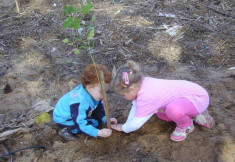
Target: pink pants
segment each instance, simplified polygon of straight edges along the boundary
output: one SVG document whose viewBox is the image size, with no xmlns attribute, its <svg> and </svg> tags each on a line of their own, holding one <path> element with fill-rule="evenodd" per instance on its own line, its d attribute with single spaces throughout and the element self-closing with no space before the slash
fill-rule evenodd
<svg viewBox="0 0 235 162">
<path fill-rule="evenodd" d="M 179 98 L 168 104 L 165 108 L 164 108 L 160 110 L 164 110 L 155 114 L 161 119 L 167 121 L 174 121 L 177 125 L 179 127 L 187 127 L 191 125 L 192 123 L 192 117 L 193 117 L 199 114 L 199 113 L 195 107 L 190 101 L 185 98 Z"/>
</svg>

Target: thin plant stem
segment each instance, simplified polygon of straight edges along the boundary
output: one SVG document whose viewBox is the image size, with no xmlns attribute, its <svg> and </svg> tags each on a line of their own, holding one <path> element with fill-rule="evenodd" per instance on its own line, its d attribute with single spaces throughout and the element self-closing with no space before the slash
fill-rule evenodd
<svg viewBox="0 0 235 162">
<path fill-rule="evenodd" d="M 17 11 L 19 13 L 20 13 L 19 4 L 18 6 L 18 2 L 19 1 L 15 0 Z"/>
</svg>

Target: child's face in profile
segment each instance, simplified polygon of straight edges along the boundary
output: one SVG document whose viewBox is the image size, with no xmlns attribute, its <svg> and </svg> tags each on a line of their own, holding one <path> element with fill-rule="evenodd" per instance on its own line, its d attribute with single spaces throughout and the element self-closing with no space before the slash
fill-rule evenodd
<svg viewBox="0 0 235 162">
<path fill-rule="evenodd" d="M 135 99 L 137 95 L 132 93 L 131 92 L 131 91 L 124 93 L 120 93 L 120 95 L 121 95 L 127 100 L 134 100 Z"/>
<path fill-rule="evenodd" d="M 88 85 L 86 88 L 88 92 L 92 97 L 94 99 L 97 101 L 103 100 L 102 90 L 100 84 L 96 84 L 92 86 Z M 105 84 L 106 90 L 106 92 L 109 88 L 110 87 L 109 84 Z"/>
<path fill-rule="evenodd" d="M 129 90 L 129 92 L 123 93 L 118 93 L 121 95 L 127 100 L 135 100 L 137 96 L 137 93 L 135 91 Z"/>
<path fill-rule="evenodd" d="M 140 86 L 138 85 L 133 85 L 135 84 L 131 85 L 129 88 L 129 91 L 124 93 L 118 93 L 121 95 L 127 100 L 135 100 L 137 97 L 138 92 L 140 88 Z"/>
</svg>

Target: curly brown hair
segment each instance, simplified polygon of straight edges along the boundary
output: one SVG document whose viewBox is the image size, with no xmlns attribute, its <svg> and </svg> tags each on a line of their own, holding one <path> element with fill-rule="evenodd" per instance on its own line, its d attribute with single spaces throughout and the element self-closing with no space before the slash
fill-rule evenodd
<svg viewBox="0 0 235 162">
<path fill-rule="evenodd" d="M 84 70 L 81 76 L 82 85 L 85 87 L 90 84 L 93 85 L 99 83 L 99 82 L 96 71 L 95 66 L 94 64 L 91 64 L 87 66 Z M 110 83 L 112 79 L 112 75 L 111 72 L 109 72 L 105 66 L 100 64 L 96 64 L 97 71 L 99 70 L 103 72 L 104 76 L 104 79 L 105 83 Z"/>
</svg>

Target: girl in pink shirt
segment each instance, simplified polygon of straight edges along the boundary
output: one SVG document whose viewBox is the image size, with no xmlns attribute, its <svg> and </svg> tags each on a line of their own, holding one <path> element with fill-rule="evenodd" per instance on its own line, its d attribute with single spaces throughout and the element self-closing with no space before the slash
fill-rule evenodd
<svg viewBox="0 0 235 162">
<path fill-rule="evenodd" d="M 193 132 L 194 128 L 193 121 L 198 124 L 210 128 L 214 125 L 214 120 L 209 114 L 207 110 L 209 103 L 209 97 L 207 91 L 203 88 L 197 84 L 184 80 L 172 80 L 158 79 L 149 77 L 145 77 L 141 74 L 139 66 L 133 61 L 129 61 L 118 70 L 113 78 L 112 84 L 112 88 L 118 93 L 128 100 L 133 100 L 133 104 L 131 109 L 127 120 L 125 124 L 118 124 L 112 125 L 113 129 L 127 133 L 134 131 L 140 128 L 152 115 L 156 114 L 160 119 L 168 121 L 172 121 L 176 123 L 176 128 L 170 136 L 170 139 L 174 141 L 181 141 L 185 139 L 189 133 Z"/>
</svg>

